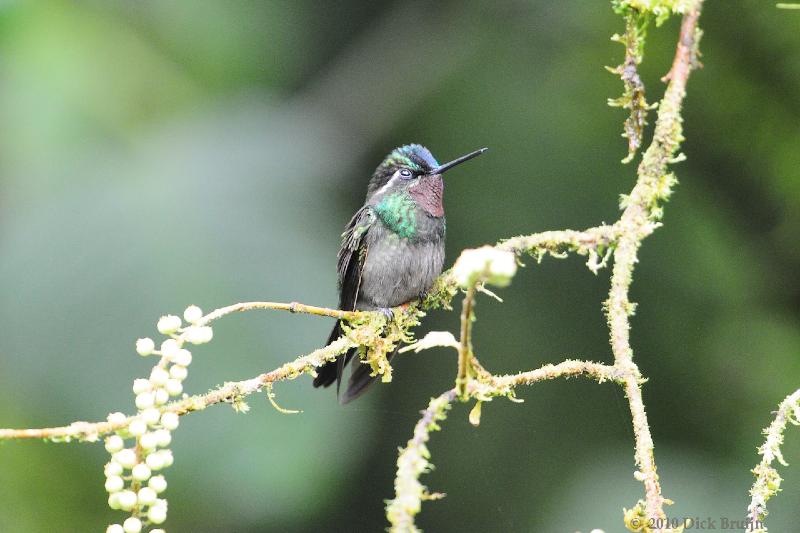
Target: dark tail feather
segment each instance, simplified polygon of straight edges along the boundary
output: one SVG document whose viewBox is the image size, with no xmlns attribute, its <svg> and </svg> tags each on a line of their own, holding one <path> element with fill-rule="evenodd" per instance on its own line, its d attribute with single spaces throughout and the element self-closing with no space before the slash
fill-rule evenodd
<svg viewBox="0 0 800 533">
<path fill-rule="evenodd" d="M 372 369 L 371 366 L 360 361 L 357 361 L 348 382 L 348 386 L 344 394 L 340 399 L 340 404 L 346 404 L 362 395 L 368 388 L 379 376 L 371 376 Z M 394 355 L 398 353 L 399 346 L 387 357 L 390 362 Z"/>
<path fill-rule="evenodd" d="M 317 376 L 313 381 L 313 387 L 329 387 L 335 380 L 337 383 L 337 393 L 344 367 L 350 360 L 356 352 L 355 348 L 348 351 L 344 356 L 340 356 L 335 360 L 327 363 L 317 370 Z M 336 340 L 341 336 L 342 332 L 339 321 L 337 321 L 328 339 L 327 345 Z"/>
</svg>

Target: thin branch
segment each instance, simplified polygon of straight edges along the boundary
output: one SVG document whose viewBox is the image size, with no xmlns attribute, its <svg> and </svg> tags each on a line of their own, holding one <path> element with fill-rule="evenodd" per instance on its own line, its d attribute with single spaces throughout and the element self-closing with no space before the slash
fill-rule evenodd
<svg viewBox="0 0 800 533">
<path fill-rule="evenodd" d="M 622 160 L 622 164 L 632 161 L 643 142 L 644 128 L 646 124 L 647 113 L 650 108 L 645 97 L 645 86 L 638 72 L 638 66 L 642 60 L 645 32 L 652 15 L 648 13 L 642 13 L 638 8 L 630 7 L 625 12 L 626 24 L 626 30 L 624 36 L 614 35 L 611 39 L 625 45 L 625 58 L 622 64 L 614 68 L 605 67 L 611 72 L 620 76 L 624 86 L 624 94 L 620 97 L 608 100 L 608 104 L 613 107 L 621 107 L 629 110 L 629 115 L 624 124 L 623 137 L 628 138 L 628 155 Z"/>
<path fill-rule="evenodd" d="M 491 383 L 498 393 L 508 388 L 512 388 L 521 385 L 531 385 L 538 382 L 556 379 L 584 375 L 602 383 L 606 381 L 618 382 L 624 377 L 617 367 L 589 361 L 568 359 L 558 364 L 548 364 L 534 370 L 509 375 L 495 376 Z"/>
<path fill-rule="evenodd" d="M 421 475 L 431 470 L 430 453 L 427 447 L 431 432 L 440 429 L 437 423 L 446 419 L 446 412 L 458 397 L 458 389 L 454 388 L 431 400 L 427 408 L 422 411 L 422 417 L 415 426 L 412 437 L 401 451 L 398 457 L 395 481 L 395 497 L 387 502 L 386 514 L 391 526 L 389 530 L 393 533 L 415 533 L 420 531 L 415 524 L 415 516 L 420 512 L 422 501 L 441 498 L 444 494 L 432 493 L 419 481 Z M 586 361 L 574 360 L 567 360 L 557 365 L 546 365 L 538 369 L 508 376 L 495 376 L 488 382 L 473 380 L 469 381 L 466 392 L 469 398 L 476 398 L 479 402 L 489 400 L 495 396 L 504 396 L 513 397 L 514 387 L 562 377 L 585 375 L 601 382 L 619 379 L 619 373 L 615 367 Z"/>
<path fill-rule="evenodd" d="M 296 302 L 287 303 L 271 302 L 245 302 L 235 304 L 218 309 L 206 315 L 196 323 L 199 325 L 204 325 L 230 314 L 240 312 L 255 310 L 273 310 L 286 311 L 292 313 L 307 314 L 347 320 L 352 320 L 369 316 L 369 313 L 356 311 L 345 311 L 308 305 Z"/>
<path fill-rule="evenodd" d="M 774 420 L 763 432 L 766 437 L 764 444 L 759 448 L 759 453 L 762 457 L 760 463 L 754 467 L 752 471 L 756 479 L 750 491 L 751 501 L 748 507 L 748 525 L 746 531 L 757 533 L 766 533 L 767 529 L 763 522 L 768 514 L 766 502 L 779 491 L 782 479 L 772 464 L 776 459 L 782 466 L 787 466 L 780 449 L 784 439 L 783 435 L 788 423 L 795 425 L 800 425 L 800 388 L 792 394 L 785 398 L 780 404 Z"/>
<path fill-rule="evenodd" d="M 569 230 L 547 231 L 530 235 L 515 237 L 498 242 L 497 248 L 502 250 L 511 251 L 519 255 L 525 253 L 535 256 L 538 260 L 547 253 L 559 255 L 569 251 L 573 251 L 585 256 L 591 250 L 611 245 L 617 237 L 616 227 L 608 225 L 603 225 L 581 231 Z"/>
<path fill-rule="evenodd" d="M 414 518 L 421 510 L 422 500 L 442 498 L 442 494 L 430 494 L 425 486 L 419 482 L 419 476 L 433 468 L 429 461 L 430 455 L 426 445 L 430 438 L 430 432 L 440 429 L 438 423 L 446 418 L 446 413 L 457 396 L 457 389 L 452 389 L 430 400 L 428 407 L 422 411 L 422 417 L 415 426 L 413 436 L 400 452 L 397 462 L 397 474 L 395 480 L 395 498 L 387 502 L 386 514 L 391 525 L 390 532 L 395 533 L 415 533 L 420 531 L 414 523 Z"/>
<path fill-rule="evenodd" d="M 473 285 L 468 288 L 462 304 L 460 344 L 458 352 L 458 367 L 456 381 L 456 389 L 460 398 L 466 398 L 466 386 L 471 376 L 470 366 L 473 358 L 472 337 L 473 308 L 475 300 L 476 287 Z"/>
<path fill-rule="evenodd" d="M 639 370 L 634 363 L 629 334 L 630 326 L 629 317 L 634 313 L 634 306 L 629 300 L 629 291 L 640 242 L 652 232 L 660 213 L 659 201 L 668 197 L 675 179 L 666 171 L 683 139 L 680 112 L 687 81 L 697 54 L 698 22 L 702 0 L 698 0 L 692 9 L 684 15 L 674 61 L 668 77 L 669 83 L 659 107 L 653 140 L 644 155 L 638 170 L 637 182 L 629 197 L 624 202 L 625 208 L 619 222 L 615 224 L 619 237 L 616 243 L 610 291 L 606 306 L 611 345 L 617 368 L 626 371 L 624 387 L 631 411 L 635 438 L 635 456 L 639 471 L 636 478 L 644 483 L 646 493 L 645 514 L 654 523 L 665 516 L 663 509 L 665 500 L 661 493 L 653 452 L 653 443 L 642 398 Z"/>
<path fill-rule="evenodd" d="M 216 404 L 241 402 L 244 397 L 260 391 L 266 384 L 284 380 L 292 380 L 303 374 L 312 372 L 318 367 L 329 361 L 335 360 L 338 355 L 345 352 L 356 344 L 348 338 L 343 336 L 330 344 L 285 364 L 273 370 L 250 379 L 228 383 L 206 394 L 193 396 L 169 404 L 164 407 L 164 412 L 174 412 L 180 415 L 202 410 Z M 69 443 L 72 439 L 90 442 L 97 441 L 100 436 L 128 427 L 137 416 L 132 416 L 118 423 L 104 422 L 76 422 L 64 427 L 33 429 L 0 429 L 0 440 L 17 439 L 47 439 Z M 231 309 L 238 306 L 231 306 L 223 309 Z"/>
</svg>

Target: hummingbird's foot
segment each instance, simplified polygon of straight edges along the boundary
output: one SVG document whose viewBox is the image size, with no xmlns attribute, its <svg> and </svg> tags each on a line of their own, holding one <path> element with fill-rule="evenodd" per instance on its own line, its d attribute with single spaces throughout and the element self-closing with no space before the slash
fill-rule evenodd
<svg viewBox="0 0 800 533">
<path fill-rule="evenodd" d="M 392 321 L 394 318 L 394 311 L 390 308 L 379 308 L 378 311 L 382 314 L 383 314 L 386 319 L 387 323 Z"/>
</svg>

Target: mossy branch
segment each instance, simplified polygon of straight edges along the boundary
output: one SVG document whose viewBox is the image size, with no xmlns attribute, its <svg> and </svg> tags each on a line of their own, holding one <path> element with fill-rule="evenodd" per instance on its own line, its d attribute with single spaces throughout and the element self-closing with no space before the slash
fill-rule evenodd
<svg viewBox="0 0 800 533">
<path fill-rule="evenodd" d="M 785 398 L 780 404 L 773 421 L 763 432 L 766 438 L 764 444 L 759 448 L 758 452 L 762 459 L 752 470 L 756 478 L 750 491 L 751 499 L 747 515 L 748 523 L 753 525 L 747 530 L 755 533 L 766 533 L 767 529 L 764 522 L 768 514 L 766 505 L 768 500 L 779 492 L 782 479 L 772 464 L 775 460 L 783 466 L 788 466 L 782 455 L 781 448 L 784 438 L 784 432 L 788 424 L 800 425 L 800 388 Z"/>
<path fill-rule="evenodd" d="M 460 396 L 459 388 L 454 388 L 431 400 L 427 408 L 421 412 L 422 416 L 414 428 L 413 436 L 400 452 L 397 462 L 397 474 L 395 480 L 395 498 L 387 502 L 387 517 L 391 525 L 390 531 L 408 533 L 421 531 L 415 525 L 414 518 L 421 510 L 422 501 L 444 498 L 442 493 L 432 493 L 419 481 L 419 477 L 433 468 L 427 446 L 431 433 L 440 429 L 439 422 L 444 421 L 451 406 Z M 614 367 L 586 361 L 568 360 L 556 365 L 546 365 L 538 369 L 513 375 L 494 376 L 488 381 L 469 380 L 464 393 L 468 397 L 477 399 L 476 407 L 469 417 L 474 426 L 480 423 L 480 404 L 485 401 L 490 401 L 492 397 L 503 396 L 513 399 L 515 387 L 563 377 L 584 375 L 600 382 L 618 379 L 618 373 Z"/>
<path fill-rule="evenodd" d="M 285 364 L 274 370 L 250 379 L 236 382 L 230 382 L 204 395 L 192 396 L 168 405 L 163 409 L 181 415 L 200 410 L 218 403 L 231 402 L 258 391 L 268 383 L 295 378 L 304 373 L 311 373 L 316 368 L 351 348 L 355 343 L 347 337 L 342 337 L 329 345 Z M 73 440 L 95 442 L 100 437 L 128 427 L 137 417 L 131 416 L 119 421 L 88 422 L 76 421 L 67 426 L 59 427 L 31 429 L 0 429 L 0 440 L 23 439 L 45 439 L 57 442 L 69 442 Z M 204 316 L 194 324 L 198 326 L 206 325 L 229 314 L 255 310 L 275 310 L 329 317 L 354 321 L 363 321 L 375 317 L 375 313 L 351 312 L 306 305 L 294 302 L 290 303 L 262 302 L 244 302 L 220 308 Z M 359 333 L 365 334 L 367 329 L 380 332 L 384 324 L 367 322 Z"/>
</svg>

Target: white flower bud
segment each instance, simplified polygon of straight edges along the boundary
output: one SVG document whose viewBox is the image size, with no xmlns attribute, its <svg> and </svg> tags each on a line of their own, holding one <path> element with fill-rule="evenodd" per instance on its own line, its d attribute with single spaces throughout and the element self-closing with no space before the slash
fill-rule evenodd
<svg viewBox="0 0 800 533">
<path fill-rule="evenodd" d="M 120 508 L 125 511 L 130 511 L 136 504 L 137 500 L 136 493 L 130 490 L 125 490 L 118 493 L 118 501 Z"/>
<path fill-rule="evenodd" d="M 182 323 L 180 318 L 174 315 L 165 315 L 160 318 L 157 324 L 157 328 L 159 332 L 166 335 L 176 332 L 180 328 Z"/>
<path fill-rule="evenodd" d="M 134 380 L 132 389 L 135 395 L 150 391 L 152 387 L 150 383 L 147 379 L 139 378 Z"/>
<path fill-rule="evenodd" d="M 155 348 L 154 341 L 150 338 L 141 338 L 136 341 L 136 350 L 139 355 L 144 356 L 148 356 L 152 354 Z"/>
<path fill-rule="evenodd" d="M 452 270 L 453 275 L 457 283 L 463 288 L 468 288 L 480 280 L 500 287 L 507 286 L 516 272 L 516 259 L 513 253 L 496 249 L 490 246 L 485 246 L 480 248 L 464 250 L 456 261 Z"/>
<path fill-rule="evenodd" d="M 171 359 L 175 357 L 177 353 L 181 346 L 176 339 L 168 339 L 161 343 L 160 349 L 162 356 Z"/>
<path fill-rule="evenodd" d="M 151 523 L 156 524 L 162 524 L 166 520 L 167 512 L 167 507 L 158 505 L 149 508 L 147 513 L 147 517 Z"/>
<path fill-rule="evenodd" d="M 213 337 L 213 329 L 209 326 L 189 326 L 184 332 L 184 338 L 189 342 L 193 344 L 202 344 L 210 342 Z"/>
<path fill-rule="evenodd" d="M 115 425 L 120 424 L 124 424 L 128 417 L 124 413 L 118 412 L 112 412 L 107 417 L 107 421 L 110 423 Z"/>
<path fill-rule="evenodd" d="M 150 432 L 146 433 L 139 438 L 139 443 L 142 449 L 149 451 L 154 450 L 157 446 L 158 440 L 154 432 Z"/>
<path fill-rule="evenodd" d="M 130 423 L 128 427 L 128 431 L 132 436 L 137 437 L 143 435 L 147 430 L 147 425 L 145 421 L 141 419 L 135 419 Z"/>
<path fill-rule="evenodd" d="M 179 414 L 172 412 L 166 412 L 161 415 L 161 425 L 166 429 L 171 431 L 176 429 L 179 425 Z"/>
<path fill-rule="evenodd" d="M 104 473 L 107 477 L 116 475 L 118 476 L 122 474 L 124 470 L 122 466 L 117 462 L 112 460 L 112 461 L 106 464 L 104 468 Z"/>
<path fill-rule="evenodd" d="M 180 381 L 173 379 L 169 379 L 166 383 L 165 388 L 167 393 L 171 396 L 179 396 L 183 391 L 183 387 Z"/>
<path fill-rule="evenodd" d="M 146 458 L 146 462 L 149 467 L 154 471 L 160 470 L 165 467 L 165 463 L 164 458 L 160 453 L 157 452 L 149 454 Z"/>
<path fill-rule="evenodd" d="M 399 349 L 401 353 L 413 350 L 418 353 L 423 350 L 424 350 L 439 346 L 446 347 L 451 347 L 456 349 L 460 349 L 460 344 L 450 332 L 444 331 L 430 331 L 423 338 L 412 344 Z"/>
<path fill-rule="evenodd" d="M 169 431 L 165 429 L 160 429 L 154 432 L 156 437 L 158 447 L 165 448 L 171 443 L 171 435 Z"/>
<path fill-rule="evenodd" d="M 194 323 L 198 321 L 203 317 L 203 312 L 198 306 L 192 305 L 185 309 L 183 317 L 189 323 Z"/>
<path fill-rule="evenodd" d="M 151 470 L 147 465 L 143 463 L 139 463 L 132 468 L 131 474 L 133 478 L 138 481 L 144 481 L 150 478 L 151 474 Z"/>
<path fill-rule="evenodd" d="M 157 476 L 151 477 L 148 483 L 148 486 L 153 489 L 157 493 L 162 493 L 167 487 L 167 483 L 163 475 L 159 475 Z"/>
<path fill-rule="evenodd" d="M 156 405 L 163 405 L 169 401 L 169 394 L 164 388 L 159 388 L 154 391 L 154 400 Z"/>
<path fill-rule="evenodd" d="M 107 437 L 105 441 L 105 450 L 112 454 L 118 452 L 124 448 L 124 440 L 118 435 L 112 435 Z"/>
<path fill-rule="evenodd" d="M 163 459 L 164 464 L 164 468 L 171 467 L 174 462 L 174 458 L 171 450 L 165 449 L 158 452 L 157 453 L 161 455 Z"/>
<path fill-rule="evenodd" d="M 171 377 L 179 381 L 183 381 L 187 377 L 188 371 L 185 366 L 177 365 L 172 365 L 169 371 Z"/>
<path fill-rule="evenodd" d="M 107 533 L 125 533 L 123 528 L 122 525 L 118 524 L 112 524 L 107 527 L 106 532 Z"/>
<path fill-rule="evenodd" d="M 119 476 L 111 476 L 106 479 L 105 484 L 105 490 L 110 493 L 114 492 L 118 492 L 124 488 L 124 483 L 123 479 Z"/>
<path fill-rule="evenodd" d="M 153 387 L 157 387 L 162 386 L 166 383 L 169 378 L 169 374 L 167 370 L 161 367 L 157 366 L 152 369 L 149 381 Z"/>
<path fill-rule="evenodd" d="M 123 449 L 113 455 L 113 460 L 120 464 L 123 468 L 128 469 L 132 468 L 137 462 L 136 452 L 132 449 Z"/>
<path fill-rule="evenodd" d="M 161 416 L 161 411 L 158 409 L 153 407 L 143 410 L 140 415 L 141 419 L 147 424 L 151 426 L 157 424 Z"/>
<path fill-rule="evenodd" d="M 124 533 L 140 533 L 142 529 L 142 523 L 140 519 L 135 517 L 128 517 L 123 523 L 123 527 Z"/>
<path fill-rule="evenodd" d="M 136 407 L 141 410 L 153 407 L 155 402 L 155 397 L 153 393 L 149 392 L 143 392 L 136 395 L 135 403 Z"/>
<path fill-rule="evenodd" d="M 517 270 L 517 265 L 516 256 L 511 252 L 495 250 L 494 256 L 489 264 L 489 277 L 486 282 L 499 287 L 504 287 L 509 285 Z"/>
<path fill-rule="evenodd" d="M 185 367 L 190 365 L 192 361 L 192 355 L 190 351 L 186 349 L 180 349 L 176 355 L 172 360 L 178 365 Z"/>
<path fill-rule="evenodd" d="M 119 510 L 120 508 L 119 497 L 119 493 L 118 492 L 114 492 L 109 494 L 108 501 L 108 505 L 111 509 L 115 510 Z"/>
<path fill-rule="evenodd" d="M 157 499 L 157 493 L 153 489 L 148 487 L 144 487 L 139 490 L 137 496 L 137 500 L 140 505 L 149 506 L 155 503 Z"/>
<path fill-rule="evenodd" d="M 164 529 L 160 529 L 160 528 L 158 529 L 154 529 L 150 530 L 150 533 L 166 533 Z"/>
</svg>

